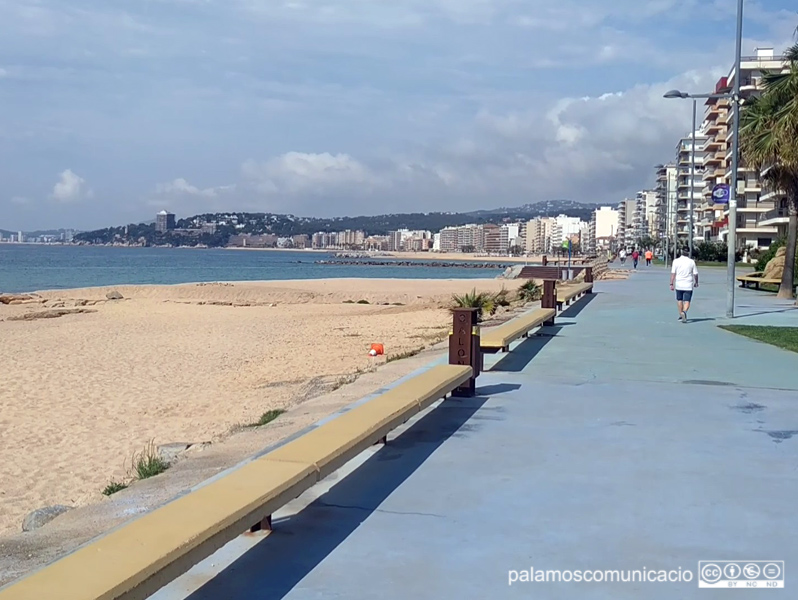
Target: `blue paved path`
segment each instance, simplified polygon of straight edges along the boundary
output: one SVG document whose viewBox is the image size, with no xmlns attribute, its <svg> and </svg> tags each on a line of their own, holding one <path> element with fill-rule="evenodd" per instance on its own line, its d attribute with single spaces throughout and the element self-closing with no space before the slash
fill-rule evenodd
<svg viewBox="0 0 798 600">
<path fill-rule="evenodd" d="M 598 283 L 595 298 L 571 308 L 553 329 L 524 343 L 479 379 L 479 398 L 446 401 L 412 424 L 385 447 L 362 456 L 359 467 L 290 506 L 288 512 L 310 505 L 282 522 L 269 538 L 242 538 L 157 595 L 156 599 L 388 599 L 531 598 L 554 599 L 664 599 L 750 597 L 797 598 L 798 588 L 798 356 L 718 329 L 725 306 L 723 272 L 704 269 L 690 324 L 679 323 L 664 269 L 652 268 L 625 281 Z M 699 590 L 696 583 L 508 583 L 510 569 L 697 570 L 698 560 L 786 560 L 785 590 Z M 768 295 L 743 290 L 738 297 L 739 323 L 798 325 L 798 312 Z"/>
</svg>

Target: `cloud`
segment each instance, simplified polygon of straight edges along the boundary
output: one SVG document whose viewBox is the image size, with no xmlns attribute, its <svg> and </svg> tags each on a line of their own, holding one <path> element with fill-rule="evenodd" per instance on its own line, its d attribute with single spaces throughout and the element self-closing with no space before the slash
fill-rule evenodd
<svg viewBox="0 0 798 600">
<path fill-rule="evenodd" d="M 60 175 L 59 181 L 54 185 L 51 196 L 54 200 L 65 203 L 72 202 L 92 197 L 94 192 L 85 185 L 86 181 L 70 169 L 66 169 Z"/>
<path fill-rule="evenodd" d="M 197 196 L 209 198 L 214 198 L 221 192 L 231 191 L 235 189 L 235 184 L 219 186 L 201 189 L 191 184 L 183 178 L 178 178 L 170 182 L 157 184 L 155 193 L 167 195 L 173 194 L 178 195 L 185 194 L 183 195 Z"/>
<path fill-rule="evenodd" d="M 305 153 L 292 151 L 260 163 L 252 159 L 245 161 L 241 169 L 242 175 L 260 191 L 267 194 L 280 192 L 295 193 L 309 192 L 314 193 L 321 193 L 345 187 L 372 187 L 386 182 L 381 180 L 367 167 L 347 154 L 313 153 Z"/>
<path fill-rule="evenodd" d="M 71 4 L 54 0 L 1 1 L 0 46 L 3 108 L 16 118 L 0 120 L 0 182 L 21 197 L 36 199 L 51 191 L 37 187 L 54 173 L 52 161 L 81 166 L 95 190 L 113 191 L 113 202 L 90 201 L 89 184 L 71 170 L 62 174 L 52 193 L 51 211 L 37 211 L 6 201 L 2 217 L 29 229 L 59 227 L 67 220 L 76 228 L 89 228 L 149 218 L 155 205 L 184 215 L 207 210 L 251 209 L 317 215 L 416 210 L 463 210 L 565 197 L 611 203 L 653 183 L 652 165 L 672 158 L 678 138 L 689 129 L 690 103 L 661 99 L 668 86 L 706 92 L 732 64 L 736 0 L 393 0 L 159 0 L 124 4 L 85 0 Z M 764 44 L 783 49 L 798 21 L 793 0 L 747 0 L 744 52 Z"/>
</svg>

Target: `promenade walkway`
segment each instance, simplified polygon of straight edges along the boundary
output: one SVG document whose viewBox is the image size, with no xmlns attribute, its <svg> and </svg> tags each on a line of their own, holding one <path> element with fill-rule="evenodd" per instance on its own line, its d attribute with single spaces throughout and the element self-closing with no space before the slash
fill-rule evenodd
<svg viewBox="0 0 798 600">
<path fill-rule="evenodd" d="M 243 536 L 153 597 L 158 600 L 359 599 L 367 600 L 540 598 L 545 599 L 675 599 L 743 597 L 796 598 L 798 584 L 798 356 L 718 329 L 725 311 L 724 270 L 703 269 L 690 324 L 679 324 L 665 269 L 642 269 L 627 281 L 597 283 L 595 297 L 571 307 L 545 335 L 528 340 L 480 377 L 478 398 L 448 401 L 411 423 L 393 440 L 358 460 L 359 467 L 336 475 L 277 515 L 273 534 Z M 689 583 L 508 583 L 509 570 L 679 570 L 697 572 L 698 560 L 786 560 L 784 590 L 702 590 Z M 738 323 L 798 325 L 798 311 L 768 294 L 738 291 Z"/>
</svg>

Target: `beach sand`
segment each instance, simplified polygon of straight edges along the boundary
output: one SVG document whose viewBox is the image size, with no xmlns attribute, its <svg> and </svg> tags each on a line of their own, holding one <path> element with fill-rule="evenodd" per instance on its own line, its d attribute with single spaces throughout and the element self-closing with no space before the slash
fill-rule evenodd
<svg viewBox="0 0 798 600">
<path fill-rule="evenodd" d="M 371 342 L 383 343 L 389 356 L 418 350 L 445 338 L 450 318 L 446 308 L 454 291 L 514 289 L 515 283 L 498 280 L 338 280 L 139 286 L 43 292 L 40 304 L 0 306 L 0 360 L 3 366 L 0 390 L 0 535 L 19 532 L 25 513 L 54 503 L 80 507 L 102 499 L 101 490 L 111 479 L 122 480 L 129 474 L 131 457 L 148 443 L 220 441 L 238 426 L 256 421 L 265 410 L 290 407 L 335 389 L 386 361 L 367 356 Z M 54 308 L 94 311 L 48 319 L 12 320 L 22 315 Z M 106 302 L 109 290 L 118 290 L 125 299 Z M 349 304 L 363 299 L 370 304 Z"/>
</svg>

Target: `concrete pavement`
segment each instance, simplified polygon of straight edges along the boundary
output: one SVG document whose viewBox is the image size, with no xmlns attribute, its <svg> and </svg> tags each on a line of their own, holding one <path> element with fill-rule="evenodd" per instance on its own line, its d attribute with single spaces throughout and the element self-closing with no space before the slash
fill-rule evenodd
<svg viewBox="0 0 798 600">
<path fill-rule="evenodd" d="M 793 598 L 798 592 L 798 549 L 795 499 L 798 487 L 798 355 L 719 330 L 725 310 L 724 270 L 703 269 L 689 324 L 679 323 L 665 268 L 640 268 L 628 281 L 597 283 L 595 296 L 568 309 L 553 327 L 521 344 L 480 377 L 478 398 L 444 401 L 393 435 L 387 446 L 369 452 L 278 513 L 273 534 L 241 537 L 154 596 L 157 600 L 375 598 L 394 600 L 443 598 L 646 599 L 753 597 Z M 697 588 L 698 560 L 786 560 L 786 589 L 729 591 Z M 677 583 L 509 583 L 509 572 L 532 568 L 536 570 L 691 570 L 693 581 Z M 739 323 L 798 325 L 798 311 L 770 295 L 741 289 L 738 294 Z"/>
</svg>

